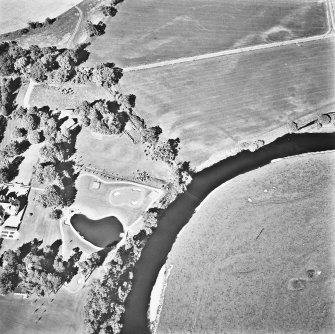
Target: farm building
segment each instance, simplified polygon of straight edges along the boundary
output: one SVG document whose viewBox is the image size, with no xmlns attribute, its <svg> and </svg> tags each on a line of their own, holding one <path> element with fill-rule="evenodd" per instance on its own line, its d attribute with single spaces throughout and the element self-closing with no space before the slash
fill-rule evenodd
<svg viewBox="0 0 335 334">
<path fill-rule="evenodd" d="M 61 130 L 63 131 L 67 129 L 68 130 L 70 130 L 74 128 L 78 125 L 75 119 L 71 118 L 67 119 L 61 126 Z"/>
<path fill-rule="evenodd" d="M 27 199 L 30 187 L 20 184 L 12 183 L 14 184 L 4 184 L 0 185 L 0 218 L 1 232 L 0 237 L 8 239 L 17 239 L 19 235 L 18 229 L 21 222 L 24 213 L 24 209 L 27 203 Z"/>
<path fill-rule="evenodd" d="M 18 214 L 20 207 L 20 201 L 21 200 L 12 198 L 7 198 L 3 195 L 0 195 L 0 222 L 1 226 L 4 222 L 6 216 L 15 216 Z"/>
</svg>

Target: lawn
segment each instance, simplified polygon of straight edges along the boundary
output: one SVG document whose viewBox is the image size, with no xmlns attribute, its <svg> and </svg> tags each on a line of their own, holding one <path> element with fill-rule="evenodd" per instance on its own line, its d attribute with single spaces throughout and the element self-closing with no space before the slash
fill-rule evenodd
<svg viewBox="0 0 335 334">
<path fill-rule="evenodd" d="M 165 137 L 181 137 L 181 158 L 192 162 L 195 167 L 220 160 L 223 153 L 240 146 L 242 142 L 265 138 L 268 133 L 284 126 L 282 133 L 275 133 L 272 140 L 286 132 L 286 124 L 303 116 L 329 112 L 334 109 L 334 73 L 333 69 L 334 51 L 334 43 L 329 39 L 307 43 L 302 46 L 292 45 L 274 49 L 262 50 L 244 54 L 234 55 L 142 71 L 125 73 L 121 83 L 127 93 L 133 93 L 137 96 L 135 111 L 151 125 L 161 125 Z"/>
<path fill-rule="evenodd" d="M 333 249 L 335 233 L 333 221 L 335 153 L 331 152 L 284 159 L 260 169 L 239 176 L 213 191 L 197 211 L 178 237 L 168 258 L 167 265 L 173 265 L 169 278 L 157 333 L 271 333 L 310 333 L 314 332 L 333 333 L 335 329 L 333 318 L 335 266 Z M 305 280 L 305 288 L 298 291 L 291 291 L 290 281 L 297 278 Z M 307 269 L 321 270 L 321 275 L 314 279 L 308 279 Z"/>
<path fill-rule="evenodd" d="M 100 219 L 109 216 L 115 216 L 122 222 L 125 227 L 130 225 L 137 220 L 146 209 L 152 200 L 149 195 L 152 191 L 150 189 L 140 185 L 133 185 L 121 182 L 117 182 L 105 183 L 93 176 L 84 174 L 79 177 L 76 183 L 76 187 L 78 191 L 73 207 L 80 210 L 80 212 L 86 215 L 91 219 Z M 136 207 L 124 206 L 119 205 L 119 203 L 113 204 L 111 197 L 116 191 L 120 193 L 121 197 L 123 191 L 127 192 L 130 187 L 138 189 L 142 192 L 141 200 Z M 99 188 L 94 188 L 95 181 L 99 181 Z"/>
<path fill-rule="evenodd" d="M 115 173 L 124 178 L 127 179 L 133 180 L 138 170 L 147 171 L 149 175 L 160 180 L 166 180 L 169 176 L 169 167 L 164 163 L 160 161 L 153 161 L 145 155 L 144 150 L 141 144 L 134 144 L 126 135 L 118 136 L 103 136 L 101 140 L 94 137 L 88 129 L 85 128 L 78 134 L 76 147 L 77 151 L 77 157 L 78 161 L 88 167 L 93 167 L 103 171 L 104 170 L 110 173 Z"/>
<path fill-rule="evenodd" d="M 30 105 L 39 107 L 48 106 L 52 109 L 59 108 L 57 109 L 74 108 L 84 100 L 91 102 L 100 99 L 111 99 L 111 95 L 104 89 L 93 84 L 81 85 L 75 85 L 72 83 L 68 83 L 56 86 L 41 85 L 35 86 L 30 99 Z M 71 93 L 66 93 L 64 92 L 69 89 L 71 89 Z"/>
<path fill-rule="evenodd" d="M 125 1 L 119 8 L 118 14 L 108 20 L 106 34 L 94 40 L 89 48 L 91 56 L 88 62 L 90 65 L 108 61 L 115 62 L 122 67 L 135 65 L 207 53 L 257 44 L 321 34 L 327 31 L 327 18 L 325 12 L 325 6 L 316 0 L 303 1 L 299 0 L 278 0 L 274 1 L 262 0 L 182 0 L 178 1 L 168 0 L 139 0 L 135 1 Z"/>
</svg>

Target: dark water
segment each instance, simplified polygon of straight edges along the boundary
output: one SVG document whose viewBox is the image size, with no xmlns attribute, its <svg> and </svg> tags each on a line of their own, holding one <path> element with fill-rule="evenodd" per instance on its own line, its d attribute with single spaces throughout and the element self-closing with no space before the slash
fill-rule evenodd
<svg viewBox="0 0 335 334">
<path fill-rule="evenodd" d="M 123 232 L 123 227 L 119 220 L 115 216 L 108 217 L 98 220 L 92 220 L 84 215 L 80 214 L 76 214 L 71 217 L 71 223 L 76 230 L 88 241 L 94 245 L 100 247 L 105 247 L 110 244 L 121 239 L 119 234 Z"/>
<path fill-rule="evenodd" d="M 123 334 L 140 334 L 150 333 L 148 326 L 147 313 L 151 291 L 160 269 L 164 264 L 179 231 L 188 223 L 196 208 L 210 192 L 227 181 L 239 175 L 269 164 L 271 160 L 304 153 L 330 150 L 335 148 L 335 133 L 333 134 L 291 134 L 280 138 L 268 145 L 264 146 L 255 152 L 245 151 L 224 160 L 196 174 L 187 191 L 179 196 L 165 211 L 159 222 L 158 227 L 147 243 L 138 262 L 135 266 L 133 288 L 126 301 L 126 310 L 123 321 Z"/>
</svg>

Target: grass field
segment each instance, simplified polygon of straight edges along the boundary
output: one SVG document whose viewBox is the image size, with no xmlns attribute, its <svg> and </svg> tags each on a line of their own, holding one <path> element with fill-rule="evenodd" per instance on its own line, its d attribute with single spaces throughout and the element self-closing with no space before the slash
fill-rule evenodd
<svg viewBox="0 0 335 334">
<path fill-rule="evenodd" d="M 279 333 L 333 333 L 335 329 L 333 313 L 335 281 L 334 250 L 334 183 L 335 153 L 324 153 L 286 159 L 240 176 L 213 191 L 197 211 L 179 236 L 171 251 L 167 264 L 173 265 L 169 278 L 157 333 Z M 292 291 L 289 282 L 295 278 L 307 279 L 306 286 L 303 290 Z M 306 270 L 313 269 L 321 271 L 321 275 L 313 280 L 308 279 Z"/>
<path fill-rule="evenodd" d="M 125 1 L 120 7 L 119 12 L 114 18 L 110 18 L 107 24 L 106 34 L 94 40 L 89 49 L 92 53 L 88 62 L 91 66 L 96 63 L 110 61 L 115 62 L 122 67 L 195 55 L 263 43 L 321 34 L 327 31 L 327 20 L 324 6 L 315 0 L 304 1 L 300 0 L 278 0 L 274 1 L 262 0 L 182 0 L 178 1 L 168 0 L 140 0 L 136 1 Z"/>
<path fill-rule="evenodd" d="M 150 176 L 163 180 L 166 180 L 169 174 L 169 170 L 168 165 L 160 161 L 153 161 L 144 154 L 142 144 L 134 145 L 132 142 L 126 135 L 118 136 L 103 136 L 102 140 L 96 139 L 90 132 L 90 131 L 84 128 L 78 135 L 76 148 L 79 161 L 86 166 L 96 168 L 100 170 L 105 170 L 110 173 L 115 173 L 127 179 L 128 178 L 132 179 L 136 173 L 136 170 L 147 171 Z"/>
<path fill-rule="evenodd" d="M 56 86 L 41 85 L 35 86 L 30 99 L 30 105 L 40 107 L 44 106 L 48 106 L 52 109 L 59 108 L 57 109 L 71 108 L 75 107 L 84 100 L 91 102 L 100 99 L 111 99 L 111 95 L 104 89 L 93 84 L 81 85 L 76 85 L 69 83 L 67 83 L 62 85 Z M 61 92 L 62 88 L 67 89 L 71 88 L 74 92 L 70 94 L 65 94 Z M 21 94 L 17 97 L 20 98 Z"/>
<path fill-rule="evenodd" d="M 159 124 L 167 137 L 181 137 L 181 157 L 186 160 L 190 160 L 194 166 L 199 166 L 217 154 L 238 146 L 241 142 L 253 139 L 262 139 L 266 133 L 305 115 L 332 111 L 334 107 L 334 73 L 333 68 L 334 44 L 330 39 L 303 44 L 301 47 L 294 45 L 237 55 L 233 55 L 212 59 L 134 72 L 126 72 L 121 84 L 127 92 L 135 94 L 137 98 L 135 111 L 151 125 Z"/>
<path fill-rule="evenodd" d="M 35 334 L 41 333 L 46 334 L 79 334 L 84 333 L 84 325 L 82 319 L 83 302 L 88 291 L 85 287 L 83 290 L 74 295 L 69 293 L 62 289 L 53 298 L 55 299 L 51 302 L 50 298 L 42 298 L 36 303 L 34 303 L 35 298 L 23 299 L 20 297 L 0 297 L 1 318 L 0 319 L 0 330 L 2 334 L 24 334 L 28 333 Z M 39 316 L 41 318 L 38 322 Z"/>
</svg>

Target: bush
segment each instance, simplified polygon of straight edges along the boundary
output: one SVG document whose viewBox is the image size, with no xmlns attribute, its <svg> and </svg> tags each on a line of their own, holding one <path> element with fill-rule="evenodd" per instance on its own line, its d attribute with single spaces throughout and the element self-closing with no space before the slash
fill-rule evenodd
<svg viewBox="0 0 335 334">
<path fill-rule="evenodd" d="M 89 20 L 86 22 L 85 29 L 89 37 L 99 36 L 103 34 L 104 34 L 106 26 L 102 21 L 95 25 L 90 21 Z"/>
<path fill-rule="evenodd" d="M 49 216 L 50 218 L 55 219 L 60 219 L 62 215 L 62 210 L 58 209 L 54 209 L 50 212 Z"/>
<path fill-rule="evenodd" d="M 117 9 L 115 7 L 111 6 L 106 6 L 106 5 L 102 7 L 102 12 L 105 16 L 109 16 L 114 17 L 117 13 Z"/>
</svg>

